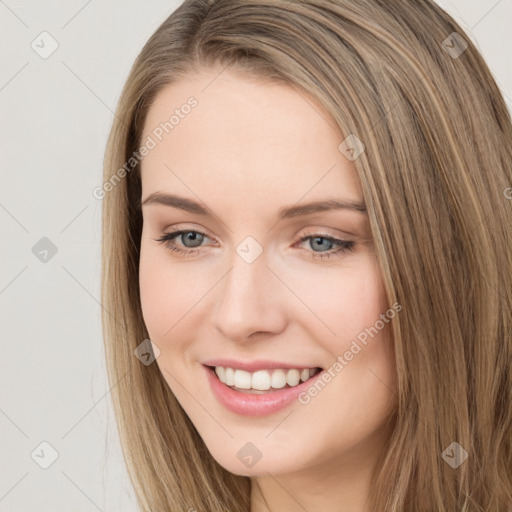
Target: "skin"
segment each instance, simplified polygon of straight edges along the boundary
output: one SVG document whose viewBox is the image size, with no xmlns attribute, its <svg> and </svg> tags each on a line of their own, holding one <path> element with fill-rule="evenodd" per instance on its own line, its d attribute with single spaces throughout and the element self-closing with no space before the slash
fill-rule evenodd
<svg viewBox="0 0 512 512">
<path fill-rule="evenodd" d="M 244 417 L 228 411 L 217 401 L 206 379 L 201 362 L 218 356 L 242 360 L 271 359 L 327 369 L 348 349 L 357 335 L 373 324 L 388 309 L 373 247 L 367 215 L 353 210 L 329 210 L 277 222 L 279 208 L 325 199 L 364 200 L 355 167 L 337 148 L 344 138 L 326 111 L 310 97 L 288 85 L 274 84 L 229 70 L 212 69 L 171 84 L 159 93 L 146 118 L 143 140 L 193 95 L 199 103 L 142 161 L 142 200 L 155 192 L 171 193 L 203 203 L 215 214 L 211 218 L 152 202 L 144 205 L 140 265 L 140 287 L 143 316 L 151 339 L 161 352 L 156 361 L 162 374 L 217 462 L 232 473 L 252 477 L 251 511 L 310 510 L 364 512 L 370 486 L 370 477 L 390 430 L 385 426 L 396 388 L 394 356 L 388 323 L 306 406 L 297 402 L 267 417 Z M 167 244 L 196 251 L 195 255 L 176 254 L 157 238 L 175 229 L 197 230 L 207 236 L 193 243 L 179 235 Z M 236 247 L 249 235 L 264 249 L 261 255 L 250 265 L 236 253 Z M 239 460 L 236 453 L 250 440 L 263 455 L 250 469 Z M 355 242 L 352 251 L 335 253 L 339 246 L 322 239 L 315 244 L 315 236 L 327 236 Z M 317 256 L 330 251 L 330 258 Z"/>
</svg>

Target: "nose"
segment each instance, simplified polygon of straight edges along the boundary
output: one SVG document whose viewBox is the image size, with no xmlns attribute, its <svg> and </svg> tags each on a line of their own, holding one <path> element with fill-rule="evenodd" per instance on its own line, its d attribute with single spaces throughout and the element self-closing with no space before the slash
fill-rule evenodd
<svg viewBox="0 0 512 512">
<path fill-rule="evenodd" d="M 231 269 L 217 288 L 216 306 L 213 320 L 216 328 L 226 338 L 239 342 L 251 340 L 260 335 L 279 334 L 284 330 L 287 322 L 285 307 L 284 287 L 267 266 L 267 262 L 264 253 L 250 264 L 236 254 L 230 261 Z"/>
</svg>

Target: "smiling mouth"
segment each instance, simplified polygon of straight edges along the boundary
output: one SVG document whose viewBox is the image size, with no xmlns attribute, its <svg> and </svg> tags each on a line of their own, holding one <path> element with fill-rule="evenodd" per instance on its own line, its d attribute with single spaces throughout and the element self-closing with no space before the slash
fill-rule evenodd
<svg viewBox="0 0 512 512">
<path fill-rule="evenodd" d="M 260 370 L 253 372 L 227 367 L 206 365 L 222 383 L 234 390 L 244 393 L 255 394 L 262 394 L 280 391 L 281 390 L 295 387 L 307 381 L 323 370 L 319 367 L 299 369 L 278 369 Z"/>
</svg>

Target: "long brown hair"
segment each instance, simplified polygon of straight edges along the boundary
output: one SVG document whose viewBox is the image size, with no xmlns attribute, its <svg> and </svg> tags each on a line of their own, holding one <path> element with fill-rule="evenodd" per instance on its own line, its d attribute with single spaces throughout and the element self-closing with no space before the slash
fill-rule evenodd
<svg viewBox="0 0 512 512">
<path fill-rule="evenodd" d="M 148 336 L 140 309 L 138 271 L 142 218 L 139 203 L 141 191 L 139 149 L 146 114 L 159 90 L 196 70 L 232 68 L 261 79 L 286 83 L 323 104 L 343 134 L 355 134 L 366 147 L 356 162 L 388 303 L 400 303 L 404 309 L 391 321 L 398 379 L 398 402 L 393 433 L 374 476 L 369 510 L 385 512 L 503 511 L 512 509 L 511 393 L 512 329 L 512 130 L 510 114 L 482 56 L 456 22 L 432 1 L 338 0 L 185 0 L 156 30 L 137 57 L 121 95 L 105 155 L 104 180 L 99 196 L 103 198 L 103 264 L 102 285 L 103 325 L 110 382 L 124 455 L 141 507 L 145 511 L 194 509 L 198 512 L 248 512 L 250 505 L 251 479 L 232 474 L 217 464 L 155 365 L 144 366 L 133 352 Z"/>
</svg>

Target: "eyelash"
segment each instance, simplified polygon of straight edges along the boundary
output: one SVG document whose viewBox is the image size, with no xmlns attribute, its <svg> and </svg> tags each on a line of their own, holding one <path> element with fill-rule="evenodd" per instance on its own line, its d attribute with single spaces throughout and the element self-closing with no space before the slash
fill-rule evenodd
<svg viewBox="0 0 512 512">
<path fill-rule="evenodd" d="M 319 234 L 313 234 L 302 238 L 296 243 L 302 243 L 309 239 L 320 238 L 339 246 L 336 250 L 331 250 L 328 252 L 313 252 L 311 255 L 312 258 L 328 258 L 334 255 L 340 256 L 345 253 L 353 251 L 355 242 L 341 240 L 330 236 Z M 171 240 L 182 234 L 189 233 L 195 233 L 208 238 L 207 234 L 194 230 L 177 230 L 169 233 L 163 233 L 161 237 L 155 240 L 166 245 L 169 250 L 184 256 L 190 256 L 194 253 L 198 253 L 197 248 L 192 248 L 182 249 L 175 245 Z"/>
</svg>

